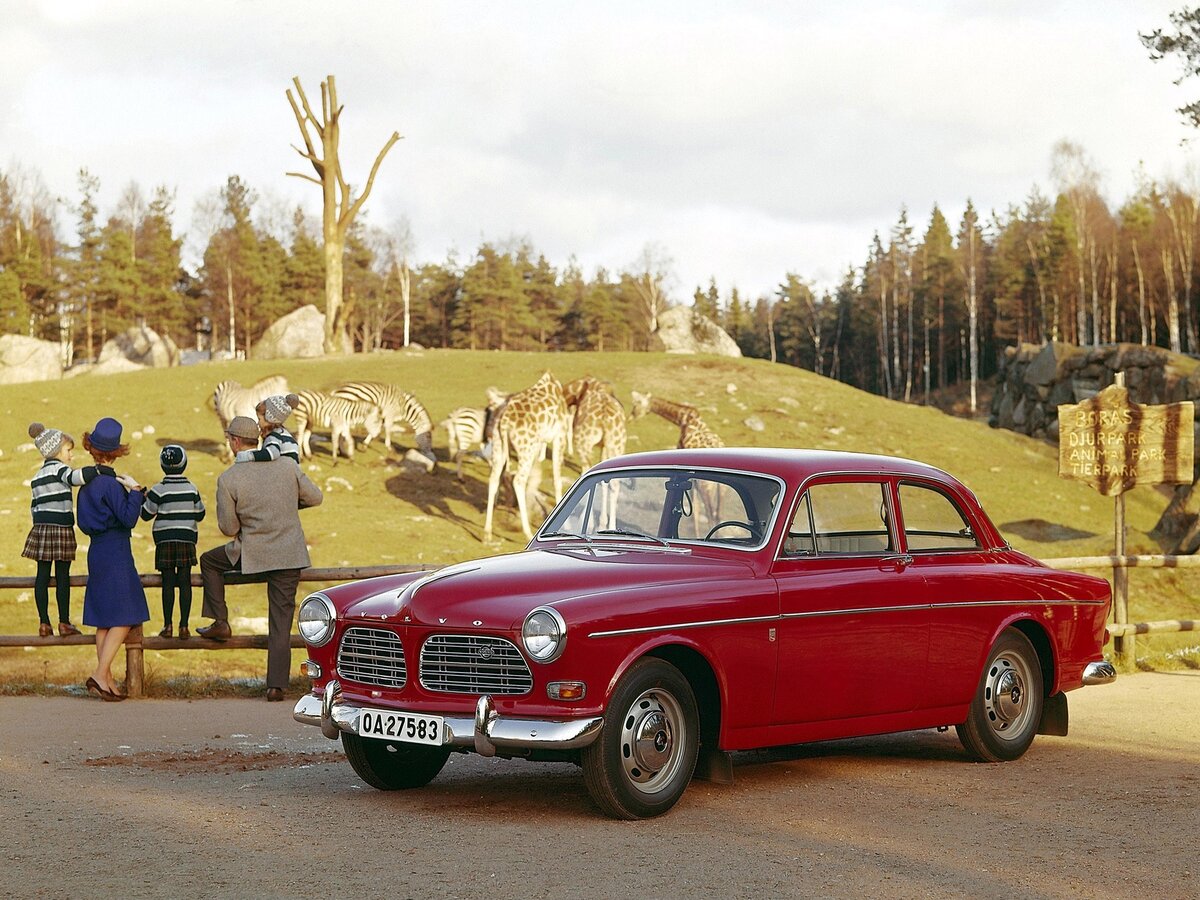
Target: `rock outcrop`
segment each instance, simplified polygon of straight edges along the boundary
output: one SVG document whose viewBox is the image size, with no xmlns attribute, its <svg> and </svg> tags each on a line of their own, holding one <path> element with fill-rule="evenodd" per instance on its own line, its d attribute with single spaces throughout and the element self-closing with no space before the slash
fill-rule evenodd
<svg viewBox="0 0 1200 900">
<path fill-rule="evenodd" d="M 7 334 L 0 336 L 0 384 L 6 384 L 59 379 L 63 376 L 59 344 L 21 335 Z"/>
<path fill-rule="evenodd" d="M 125 367 L 117 365 L 105 368 L 105 364 L 114 359 L 122 359 L 140 366 L 149 367 L 167 367 L 179 365 L 180 351 L 169 337 L 160 335 L 152 329 L 144 325 L 129 328 L 106 341 L 101 350 L 95 371 L 100 373 L 110 371 L 126 371 Z"/>
<path fill-rule="evenodd" d="M 654 333 L 667 353 L 706 354 L 741 358 L 742 353 L 734 340 L 714 322 L 690 307 L 676 306 L 668 309 L 658 317 L 658 330 Z"/>
<path fill-rule="evenodd" d="M 314 305 L 309 304 L 282 317 L 270 326 L 251 350 L 250 357 L 256 359 L 316 358 L 324 355 L 324 329 L 325 315 Z"/>
</svg>

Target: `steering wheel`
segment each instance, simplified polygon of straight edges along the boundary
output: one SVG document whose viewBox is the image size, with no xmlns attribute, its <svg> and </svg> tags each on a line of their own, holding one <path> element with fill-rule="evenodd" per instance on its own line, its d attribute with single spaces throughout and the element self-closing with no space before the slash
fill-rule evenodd
<svg viewBox="0 0 1200 900">
<path fill-rule="evenodd" d="M 754 541 L 759 540 L 760 535 L 756 527 L 750 523 L 746 522 L 731 520 L 726 520 L 718 523 L 711 528 L 704 538 L 706 540 L 711 540 L 714 534 L 723 528 L 728 527 L 736 527 L 746 530 Z"/>
</svg>

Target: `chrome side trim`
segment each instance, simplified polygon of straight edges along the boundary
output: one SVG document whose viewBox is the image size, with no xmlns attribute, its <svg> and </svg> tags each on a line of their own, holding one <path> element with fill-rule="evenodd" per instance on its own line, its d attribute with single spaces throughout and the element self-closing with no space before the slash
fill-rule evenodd
<svg viewBox="0 0 1200 900">
<path fill-rule="evenodd" d="M 1084 669 L 1082 679 L 1083 685 L 1097 685 L 1113 683 L 1118 675 L 1113 665 L 1106 660 L 1102 660 L 1088 663 Z"/>
<path fill-rule="evenodd" d="M 569 750 L 582 749 L 595 741 L 604 725 L 600 716 L 574 719 L 537 719 L 499 716 L 489 695 L 483 695 L 477 704 L 475 716 L 444 715 L 443 744 L 475 750 L 483 755 L 495 755 L 501 750 Z M 303 724 L 320 727 L 326 736 L 335 739 L 343 732 L 357 734 L 361 707 L 347 703 L 341 698 L 340 685 L 335 680 L 327 685 L 321 698 L 310 693 L 300 698 L 293 711 L 294 719 Z"/>
<path fill-rule="evenodd" d="M 1012 606 L 1101 606 L 1106 601 L 1074 600 L 998 600 L 994 601 L 969 601 L 940 604 L 914 604 L 891 606 L 878 606 L 857 608 L 817 610 L 766 616 L 735 618 L 684 623 L 677 623 L 589 633 L 588 638 L 596 638 L 664 631 L 671 631 L 720 625 L 740 624 L 756 622 L 894 612 Z"/>
</svg>

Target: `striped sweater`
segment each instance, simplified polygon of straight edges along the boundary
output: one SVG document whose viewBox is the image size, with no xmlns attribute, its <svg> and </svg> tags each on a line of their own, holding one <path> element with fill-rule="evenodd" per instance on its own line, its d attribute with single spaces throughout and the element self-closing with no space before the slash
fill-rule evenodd
<svg viewBox="0 0 1200 900">
<path fill-rule="evenodd" d="M 96 470 L 94 466 L 73 470 L 65 463 L 56 459 L 50 459 L 45 462 L 31 481 L 32 496 L 31 505 L 33 523 L 73 527 L 75 523 L 73 504 L 72 487 L 81 486 L 94 477 Z"/>
<path fill-rule="evenodd" d="M 198 490 L 184 475 L 168 475 L 147 492 L 141 512 L 141 518 L 146 521 L 153 520 L 152 534 L 156 545 L 167 542 L 183 542 L 195 544 L 198 540 L 197 524 L 205 517 L 205 508 Z"/>
<path fill-rule="evenodd" d="M 261 461 L 273 461 L 284 455 L 299 463 L 300 459 L 299 446 L 295 438 L 287 429 L 277 425 L 273 430 L 268 433 L 263 440 L 263 445 L 261 449 L 240 451 L 236 457 L 236 462 Z"/>
</svg>

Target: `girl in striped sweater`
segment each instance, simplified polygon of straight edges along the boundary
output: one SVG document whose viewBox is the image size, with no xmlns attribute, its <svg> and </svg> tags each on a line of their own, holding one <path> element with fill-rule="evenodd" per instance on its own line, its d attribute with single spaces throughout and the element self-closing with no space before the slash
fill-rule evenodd
<svg viewBox="0 0 1200 900">
<path fill-rule="evenodd" d="M 98 467 L 90 466 L 74 470 L 69 467 L 75 442 L 69 434 L 36 422 L 29 426 L 28 432 L 35 446 L 45 461 L 31 481 L 32 498 L 31 505 L 33 524 L 21 555 L 37 562 L 34 592 L 39 621 L 39 637 L 50 637 L 53 631 L 49 617 L 49 583 L 53 566 L 59 619 L 58 630 L 60 636 L 79 635 L 80 631 L 70 622 L 70 569 L 76 553 L 72 488 L 85 484 L 97 475 Z"/>
<path fill-rule="evenodd" d="M 236 456 L 236 462 L 259 461 L 272 461 L 284 456 L 292 459 L 299 464 L 300 458 L 298 443 L 293 435 L 285 428 L 283 424 L 300 403 L 300 397 L 292 392 L 286 395 L 273 395 L 258 403 L 256 410 L 261 433 L 262 447 L 256 450 L 242 450 Z"/>
<path fill-rule="evenodd" d="M 152 531 L 156 549 L 155 567 L 162 574 L 162 607 L 165 626 L 159 633 L 160 637 L 173 637 L 172 618 L 176 590 L 179 598 L 179 639 L 191 638 L 188 625 L 192 598 L 191 570 L 197 563 L 196 547 L 198 538 L 198 523 L 205 517 L 205 508 L 197 488 L 183 474 L 187 465 L 186 451 L 181 445 L 171 444 L 164 447 L 160 454 L 160 464 L 165 477 L 151 488 L 145 498 L 140 517 L 146 521 L 154 520 Z"/>
</svg>

